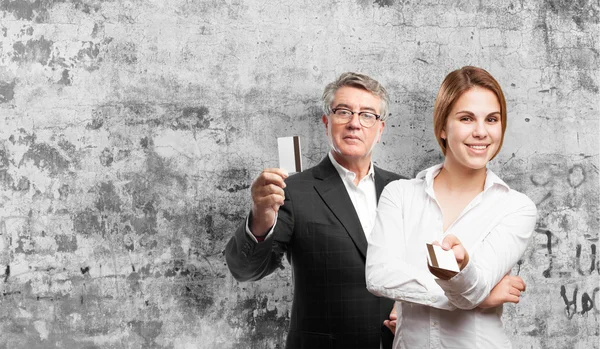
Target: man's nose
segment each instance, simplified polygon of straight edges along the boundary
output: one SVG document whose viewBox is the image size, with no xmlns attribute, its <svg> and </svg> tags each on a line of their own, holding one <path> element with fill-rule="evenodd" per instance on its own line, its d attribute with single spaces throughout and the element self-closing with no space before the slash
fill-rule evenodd
<svg viewBox="0 0 600 349">
<path fill-rule="evenodd" d="M 361 128 L 362 126 L 360 122 L 360 117 L 359 113 L 355 112 L 354 112 L 351 119 L 350 120 L 347 125 L 348 127 L 358 129 L 356 128 Z"/>
</svg>

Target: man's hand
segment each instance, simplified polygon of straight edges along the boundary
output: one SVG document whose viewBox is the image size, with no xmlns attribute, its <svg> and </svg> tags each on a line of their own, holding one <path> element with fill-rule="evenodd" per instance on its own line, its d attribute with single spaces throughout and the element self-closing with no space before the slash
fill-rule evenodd
<svg viewBox="0 0 600 349">
<path fill-rule="evenodd" d="M 436 240 L 432 244 L 440 246 L 447 251 L 452 249 L 456 260 L 460 270 L 462 271 L 469 261 L 469 257 L 468 253 L 460 241 L 456 236 L 452 235 L 447 235 L 443 240 L 441 246 Z M 443 280 L 448 280 L 452 278 L 457 272 L 447 271 L 439 268 L 431 267 L 428 263 L 428 268 L 433 275 Z"/>
<path fill-rule="evenodd" d="M 397 316 L 396 303 L 394 303 L 394 305 L 390 313 L 389 318 L 389 319 L 384 321 L 383 323 L 395 336 L 397 320 Z"/>
<path fill-rule="evenodd" d="M 523 280 L 518 276 L 508 275 L 507 273 L 492 290 L 489 295 L 478 307 L 483 309 L 496 307 L 505 303 L 519 303 L 521 292 L 525 291 L 526 286 Z"/>
<path fill-rule="evenodd" d="M 264 236 L 275 223 L 275 218 L 280 206 L 284 203 L 285 196 L 283 188 L 286 186 L 284 180 L 289 176 L 284 170 L 276 168 L 269 168 L 264 170 L 253 182 L 251 188 L 251 192 L 253 203 L 252 214 L 250 228 L 251 232 L 256 236 Z"/>
</svg>

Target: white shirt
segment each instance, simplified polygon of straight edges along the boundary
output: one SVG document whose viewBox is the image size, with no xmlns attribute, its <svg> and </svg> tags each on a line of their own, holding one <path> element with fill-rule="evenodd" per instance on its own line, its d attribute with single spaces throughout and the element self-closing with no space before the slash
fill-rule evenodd
<svg viewBox="0 0 600 349">
<path fill-rule="evenodd" d="M 367 240 L 375 223 L 377 203 L 373 164 L 371 163 L 368 173 L 359 181 L 358 185 L 353 184 L 356 174 L 340 165 L 334 158 L 331 152 L 327 155 L 339 174 L 349 195 L 358 216 Z"/>
<path fill-rule="evenodd" d="M 415 179 L 394 181 L 387 185 L 380 198 L 375 226 L 369 240 L 366 264 L 366 278 L 368 290 L 377 295 L 395 299 L 400 309 L 394 348 L 510 348 L 511 344 L 504 333 L 501 321 L 502 307 L 483 310 L 476 307 L 487 298 L 491 290 L 517 262 L 524 252 L 535 226 L 537 211 L 533 202 L 523 194 L 513 190 L 488 168 L 483 191 L 470 202 L 452 225 L 443 233 L 443 218 L 433 190 L 433 180 L 443 166 L 437 165 L 419 173 Z M 436 240 L 441 242 L 446 234 L 456 235 L 470 254 L 470 260 L 467 266 L 453 278 L 447 281 L 435 278 L 428 270 L 425 244 Z"/>
</svg>

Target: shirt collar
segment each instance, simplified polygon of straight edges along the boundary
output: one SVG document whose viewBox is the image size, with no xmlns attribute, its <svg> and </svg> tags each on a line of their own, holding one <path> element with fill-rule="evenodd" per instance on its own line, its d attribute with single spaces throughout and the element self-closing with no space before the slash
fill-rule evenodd
<svg viewBox="0 0 600 349">
<path fill-rule="evenodd" d="M 331 150 L 328 154 L 330 160 L 335 168 L 342 179 L 347 178 L 351 179 L 351 181 L 353 181 L 357 174 L 347 169 L 341 165 L 337 162 L 332 154 Z M 365 178 L 368 178 L 372 180 L 374 179 L 374 167 L 372 161 L 371 161 L 370 165 L 369 170 Z"/>
<path fill-rule="evenodd" d="M 415 178 L 424 180 L 426 185 L 426 191 L 431 195 L 433 195 L 433 180 L 441 170 L 444 164 L 439 164 L 429 168 L 418 173 Z M 488 168 L 487 168 L 486 174 L 486 178 L 484 186 L 484 192 L 493 186 L 496 185 L 503 187 L 508 191 L 510 188 L 507 184 Z"/>
</svg>

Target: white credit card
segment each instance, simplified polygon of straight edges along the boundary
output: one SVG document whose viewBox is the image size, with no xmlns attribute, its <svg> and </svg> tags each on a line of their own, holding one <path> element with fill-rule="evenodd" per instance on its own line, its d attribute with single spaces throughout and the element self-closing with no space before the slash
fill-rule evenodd
<svg viewBox="0 0 600 349">
<path fill-rule="evenodd" d="M 298 136 L 293 136 L 291 137 L 281 137 L 277 138 L 278 145 L 279 161 L 279 168 L 283 169 L 288 172 L 288 174 L 294 173 L 302 171 L 301 150 L 300 145 L 300 140 Z"/>
<path fill-rule="evenodd" d="M 439 246 L 430 244 L 426 244 L 427 250 L 427 257 L 429 265 L 436 268 L 443 269 L 456 272 L 460 272 L 458 265 L 455 258 L 453 250 L 444 250 Z"/>
</svg>

